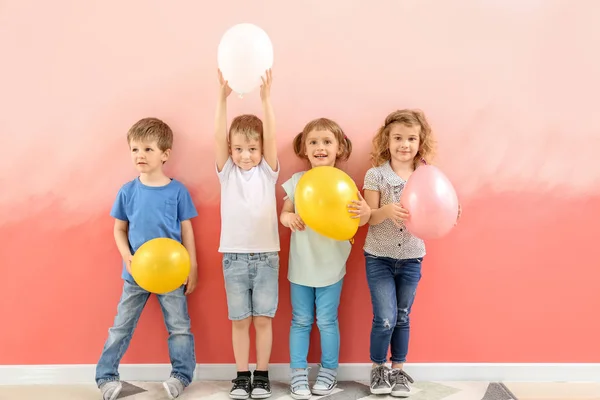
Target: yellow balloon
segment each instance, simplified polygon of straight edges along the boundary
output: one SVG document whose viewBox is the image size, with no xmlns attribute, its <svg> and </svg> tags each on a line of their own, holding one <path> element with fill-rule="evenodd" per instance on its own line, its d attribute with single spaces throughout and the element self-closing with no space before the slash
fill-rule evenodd
<svg viewBox="0 0 600 400">
<path fill-rule="evenodd" d="M 308 171 L 300 178 L 295 191 L 295 204 L 297 212 L 307 226 L 319 233 L 330 238 L 342 241 L 352 239 L 358 230 L 359 218 L 351 218 L 354 214 L 349 213 L 347 205 L 353 200 L 358 200 L 358 189 L 351 177 L 338 168 L 329 166 L 319 166 Z"/>
<path fill-rule="evenodd" d="M 132 259 L 131 265 L 132 275 L 138 285 L 149 292 L 160 294 L 168 293 L 180 287 L 186 280 L 190 272 L 191 264 L 189 254 L 184 246 L 177 241 L 169 238 L 157 238 L 148 241 L 138 248 Z"/>
</svg>

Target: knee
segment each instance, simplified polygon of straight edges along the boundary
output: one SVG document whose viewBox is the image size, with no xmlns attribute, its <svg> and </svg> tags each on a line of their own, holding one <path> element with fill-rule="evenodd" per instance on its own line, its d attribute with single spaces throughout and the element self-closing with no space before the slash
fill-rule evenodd
<svg viewBox="0 0 600 400">
<path fill-rule="evenodd" d="M 298 328 L 311 328 L 313 324 L 314 320 L 312 315 L 293 313 L 292 320 L 292 326 Z"/>
<path fill-rule="evenodd" d="M 317 325 L 320 330 L 321 330 L 338 326 L 338 317 L 337 313 L 324 313 L 322 314 L 318 314 L 317 317 Z"/>
<path fill-rule="evenodd" d="M 397 311 L 397 320 L 396 325 L 399 326 L 406 326 L 409 324 L 410 320 L 409 316 L 410 314 L 410 310 L 408 309 L 400 309 L 400 307 Z"/>
<path fill-rule="evenodd" d="M 248 330 L 253 319 L 252 317 L 247 317 L 247 318 L 240 320 L 236 320 L 232 321 L 232 323 L 233 329 L 238 330 Z"/>
<path fill-rule="evenodd" d="M 374 328 L 384 331 L 393 330 L 397 323 L 397 315 L 393 312 L 386 312 L 382 313 L 379 313 L 374 316 L 373 322 Z"/>
<path fill-rule="evenodd" d="M 259 331 L 266 330 L 270 329 L 272 325 L 272 319 L 268 317 L 260 316 L 256 316 L 258 317 L 253 317 L 253 322 L 255 329 Z"/>
</svg>

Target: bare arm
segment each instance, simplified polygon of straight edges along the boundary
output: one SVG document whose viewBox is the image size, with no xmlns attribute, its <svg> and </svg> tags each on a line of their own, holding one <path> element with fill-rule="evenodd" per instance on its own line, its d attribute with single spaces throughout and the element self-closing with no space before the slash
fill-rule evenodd
<svg viewBox="0 0 600 400">
<path fill-rule="evenodd" d="M 192 225 L 190 220 L 186 220 L 181 222 L 181 227 L 182 243 L 188 252 L 190 257 L 192 268 L 196 268 L 197 264 L 196 251 L 194 234 Z"/>
<path fill-rule="evenodd" d="M 114 236 L 117 247 L 122 258 L 127 261 L 132 257 L 129 245 L 128 236 L 128 222 L 123 220 L 115 219 L 114 230 Z"/>
<path fill-rule="evenodd" d="M 364 198 L 367 203 L 371 209 L 370 217 L 368 221 L 370 225 L 377 225 L 383 222 L 387 217 L 385 208 L 380 208 L 380 192 L 371 190 L 364 190 Z"/>
<path fill-rule="evenodd" d="M 185 293 L 187 295 L 192 293 L 196 287 L 197 283 L 197 260 L 194 234 L 192 225 L 190 220 L 186 220 L 181 222 L 181 227 L 182 243 L 188 252 L 190 259 L 191 264 L 190 269 L 190 273 L 187 281 L 187 285 Z"/>
<path fill-rule="evenodd" d="M 284 202 L 280 216 L 280 221 L 282 225 L 289 228 L 289 216 L 290 214 L 294 214 L 294 205 L 290 199 L 286 198 Z"/>
<path fill-rule="evenodd" d="M 273 171 L 277 171 L 277 149 L 275 129 L 275 117 L 271 101 L 270 90 L 272 79 L 271 70 L 266 71 L 266 79 L 261 77 L 263 83 L 261 87 L 261 95 L 264 118 L 263 141 L 263 153 L 265 161 L 267 162 Z"/>
<path fill-rule="evenodd" d="M 120 254 L 125 263 L 127 271 L 131 274 L 131 264 L 132 256 L 129 245 L 128 234 L 128 222 L 123 220 L 115 219 L 115 222 L 113 231 L 116 244 Z"/>
<path fill-rule="evenodd" d="M 223 78 L 221 73 L 219 70 L 219 77 L 220 87 L 216 109 L 215 122 L 215 148 L 217 169 L 220 173 L 229 157 L 229 146 L 227 136 L 227 98 L 231 91 L 227 83 Z"/>
</svg>

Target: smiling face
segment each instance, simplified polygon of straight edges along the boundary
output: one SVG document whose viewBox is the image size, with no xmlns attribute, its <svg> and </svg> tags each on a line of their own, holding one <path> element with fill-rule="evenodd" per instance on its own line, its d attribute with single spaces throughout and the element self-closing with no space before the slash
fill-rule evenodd
<svg viewBox="0 0 600 400">
<path fill-rule="evenodd" d="M 306 135 L 305 149 L 305 153 L 312 167 L 323 166 L 334 166 L 338 155 L 340 154 L 340 146 L 334 134 L 327 130 L 313 130 Z"/>
<path fill-rule="evenodd" d="M 395 123 L 391 128 L 389 132 L 389 149 L 391 160 L 400 163 L 406 163 L 413 162 L 419 150 L 420 142 L 420 126 L 410 126 L 400 123 Z"/>
<path fill-rule="evenodd" d="M 232 134 L 230 144 L 231 157 L 235 165 L 246 171 L 258 165 L 262 158 L 262 147 L 259 139 L 252 139 L 243 134 Z"/>
<path fill-rule="evenodd" d="M 130 149 L 132 160 L 136 168 L 140 173 L 151 174 L 159 170 L 162 170 L 163 163 L 167 161 L 170 153 L 170 148 L 164 151 L 160 150 L 156 140 L 130 140 Z"/>
</svg>

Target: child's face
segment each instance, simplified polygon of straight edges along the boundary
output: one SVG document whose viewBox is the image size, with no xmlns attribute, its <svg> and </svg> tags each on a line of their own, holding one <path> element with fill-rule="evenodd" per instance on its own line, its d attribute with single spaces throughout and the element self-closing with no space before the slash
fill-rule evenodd
<svg viewBox="0 0 600 400">
<path fill-rule="evenodd" d="M 419 149 L 420 143 L 420 127 L 416 126 L 410 127 L 396 122 L 391 128 L 389 135 L 389 148 L 391 159 L 397 162 L 404 163 L 412 162 L 414 159 Z"/>
<path fill-rule="evenodd" d="M 340 154 L 340 146 L 334 134 L 327 130 L 313 130 L 307 134 L 305 143 L 306 151 L 306 155 L 310 162 L 312 167 L 323 166 L 334 166 L 338 155 Z"/>
<path fill-rule="evenodd" d="M 141 173 L 150 174 L 161 169 L 164 162 L 169 158 L 170 150 L 162 151 L 158 148 L 156 140 L 148 141 L 136 141 L 132 140 L 130 143 L 130 148 L 132 160 L 137 170 Z"/>
<path fill-rule="evenodd" d="M 249 170 L 259 164 L 262 158 L 262 147 L 259 140 L 248 140 L 244 134 L 232 134 L 230 141 L 231 157 L 234 164 L 244 170 Z"/>
</svg>

